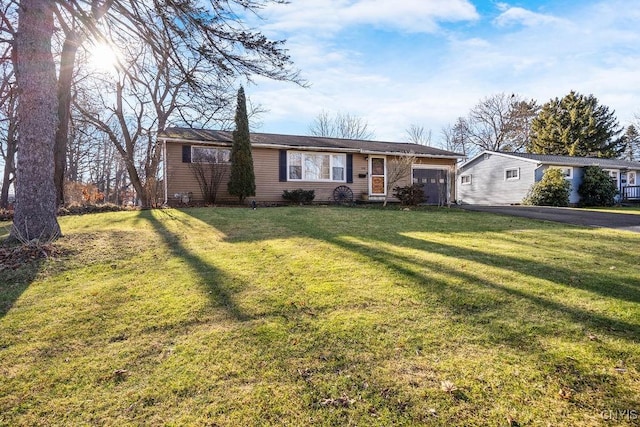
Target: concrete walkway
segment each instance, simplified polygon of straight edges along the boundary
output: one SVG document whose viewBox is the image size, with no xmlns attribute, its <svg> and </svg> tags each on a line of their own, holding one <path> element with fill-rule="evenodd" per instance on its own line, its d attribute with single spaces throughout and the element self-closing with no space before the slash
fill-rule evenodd
<svg viewBox="0 0 640 427">
<path fill-rule="evenodd" d="M 636 214 L 615 213 L 607 212 L 598 212 L 574 208 L 543 207 L 531 206 L 496 206 L 474 205 L 459 205 L 455 207 L 467 210 L 509 215 L 571 224 L 585 226 L 610 228 L 635 232 L 640 232 L 640 215 Z"/>
</svg>

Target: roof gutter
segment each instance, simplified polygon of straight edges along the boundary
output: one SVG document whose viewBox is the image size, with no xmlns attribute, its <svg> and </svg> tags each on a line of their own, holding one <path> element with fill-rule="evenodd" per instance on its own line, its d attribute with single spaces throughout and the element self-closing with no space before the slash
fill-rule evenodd
<svg viewBox="0 0 640 427">
<path fill-rule="evenodd" d="M 296 146 L 279 144 L 252 143 L 252 147 L 272 149 L 302 150 L 306 151 L 327 152 L 335 152 L 337 151 L 349 153 L 354 153 L 366 155 L 412 155 L 418 157 L 423 157 L 447 159 L 461 159 L 465 156 L 453 156 L 437 154 L 419 153 L 401 151 L 403 152 L 379 151 L 353 148 L 339 147 L 326 147 L 304 146 Z M 165 143 L 165 147 L 167 142 L 183 143 L 187 144 L 204 144 L 218 146 L 230 146 L 233 142 L 217 141 L 191 140 L 190 139 L 161 137 L 157 138 Z"/>
</svg>

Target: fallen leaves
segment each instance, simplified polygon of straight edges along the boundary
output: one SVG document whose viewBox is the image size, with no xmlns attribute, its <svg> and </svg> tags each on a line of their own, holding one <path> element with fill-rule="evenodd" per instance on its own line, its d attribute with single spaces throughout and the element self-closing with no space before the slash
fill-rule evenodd
<svg viewBox="0 0 640 427">
<path fill-rule="evenodd" d="M 324 406 L 328 406 L 338 408 L 347 408 L 355 403 L 355 399 L 350 399 L 345 393 L 343 395 L 337 398 L 327 398 L 320 401 L 320 405 Z"/>
<path fill-rule="evenodd" d="M 6 269 L 15 270 L 29 263 L 42 259 L 53 257 L 59 254 L 59 250 L 52 244 L 48 244 L 44 245 L 30 245 L 8 246 L 0 246 L 0 272 Z"/>
<path fill-rule="evenodd" d="M 445 381 L 441 381 L 440 386 L 441 386 L 441 390 L 450 394 L 458 390 L 458 388 L 452 381 L 446 380 Z"/>
<path fill-rule="evenodd" d="M 561 387 L 559 390 L 558 395 L 560 398 L 568 400 L 569 398 L 570 400 L 573 395 L 574 390 L 567 387 Z"/>
</svg>

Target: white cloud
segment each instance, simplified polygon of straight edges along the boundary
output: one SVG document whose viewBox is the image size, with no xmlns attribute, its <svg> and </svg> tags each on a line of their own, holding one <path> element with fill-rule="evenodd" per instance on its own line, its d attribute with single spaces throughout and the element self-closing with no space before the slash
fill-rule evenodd
<svg viewBox="0 0 640 427">
<path fill-rule="evenodd" d="M 497 26 L 504 27 L 518 25 L 522 25 L 528 27 L 537 27 L 542 25 L 557 24 L 561 24 L 566 23 L 566 21 L 552 15 L 538 13 L 519 7 L 510 7 L 503 3 L 498 4 L 498 6 L 503 11 L 494 21 Z"/>
<path fill-rule="evenodd" d="M 319 33 L 327 31 L 330 35 L 346 27 L 357 25 L 370 25 L 381 28 L 411 33 L 433 33 L 439 29 L 438 22 L 456 22 L 477 20 L 479 16 L 474 6 L 467 0 L 326 0 L 306 0 L 291 3 L 286 5 L 273 5 L 267 12 L 267 17 L 270 22 L 265 28 L 271 31 L 281 31 L 290 32 L 300 30 L 311 30 Z"/>
<path fill-rule="evenodd" d="M 403 32 L 377 32 L 375 42 L 354 44 L 331 33 L 318 31 L 321 25 L 332 26 L 336 31 L 350 25 L 362 24 L 368 35 L 375 28 L 396 26 L 400 20 L 388 9 L 374 11 L 377 1 L 306 0 L 311 10 L 305 11 L 301 5 L 290 13 L 307 13 L 310 18 L 299 31 L 280 33 L 280 37 L 289 37 L 287 44 L 294 61 L 312 85 L 310 89 L 260 80 L 249 92 L 252 98 L 271 110 L 264 118 L 264 132 L 287 133 L 307 133 L 309 125 L 321 110 L 350 113 L 365 118 L 380 140 L 403 140 L 409 125 L 416 124 L 432 130 L 434 143 L 439 140 L 442 127 L 465 115 L 482 98 L 500 92 L 513 93 L 545 103 L 552 98 L 564 96 L 571 90 L 594 95 L 605 105 L 616 111 L 619 121 L 624 124 L 640 111 L 640 33 L 636 19 L 640 14 L 640 4 L 622 0 L 590 1 L 568 10 L 550 9 L 554 4 L 548 2 L 544 14 L 520 11 L 501 3 L 502 27 L 487 16 L 468 25 L 444 25 L 444 11 L 425 13 L 446 29 L 439 34 L 407 34 Z M 397 8 L 417 14 L 422 2 L 410 2 Z M 342 5 L 342 10 L 323 15 L 322 5 Z M 465 15 L 452 12 L 452 16 L 460 17 Z M 312 22 L 315 13 L 318 23 Z M 280 16 L 278 23 L 286 23 Z M 322 22 L 324 16 L 331 22 Z"/>
</svg>

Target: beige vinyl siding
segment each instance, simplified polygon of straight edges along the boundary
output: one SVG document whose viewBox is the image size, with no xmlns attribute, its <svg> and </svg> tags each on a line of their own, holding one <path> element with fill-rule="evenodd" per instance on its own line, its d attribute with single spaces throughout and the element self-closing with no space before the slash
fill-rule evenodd
<svg viewBox="0 0 640 427">
<path fill-rule="evenodd" d="M 255 171 L 256 177 L 256 198 L 261 201 L 283 201 L 282 194 L 285 190 L 294 190 L 300 188 L 306 190 L 315 190 L 315 197 L 314 201 L 320 203 L 333 201 L 333 192 L 335 188 L 342 185 L 346 185 L 353 191 L 354 199 L 359 199 L 362 192 L 367 192 L 367 177 L 359 178 L 358 174 L 367 174 L 367 161 L 363 155 L 357 154 L 353 154 L 353 183 L 304 181 L 295 181 L 279 182 L 279 150 L 275 149 L 254 149 L 254 165 L 261 164 L 260 178 L 257 170 Z"/>
<path fill-rule="evenodd" d="M 256 182 L 256 196 L 248 198 L 248 201 L 254 200 L 266 203 L 283 203 L 282 195 L 285 190 L 294 190 L 299 188 L 315 191 L 315 202 L 321 203 L 333 201 L 333 190 L 340 185 L 345 185 L 352 189 L 355 200 L 361 199 L 363 194 L 368 194 L 368 155 L 353 153 L 353 183 L 327 182 L 279 181 L 279 160 L 280 150 L 275 148 L 253 148 L 254 171 Z M 179 194 L 191 193 L 193 202 L 201 202 L 203 199 L 201 191 L 188 163 L 182 163 L 182 145 L 198 146 L 197 141 L 190 144 L 166 143 L 167 161 L 166 165 L 168 202 L 175 205 L 182 201 L 174 195 Z M 417 158 L 416 163 L 439 167 L 454 169 L 455 161 L 446 159 Z M 220 184 L 218 203 L 236 203 L 238 198 L 228 195 L 227 190 L 228 174 Z M 410 185 L 413 180 L 410 176 L 397 185 Z M 387 156 L 388 162 L 393 156 Z"/>
</svg>

